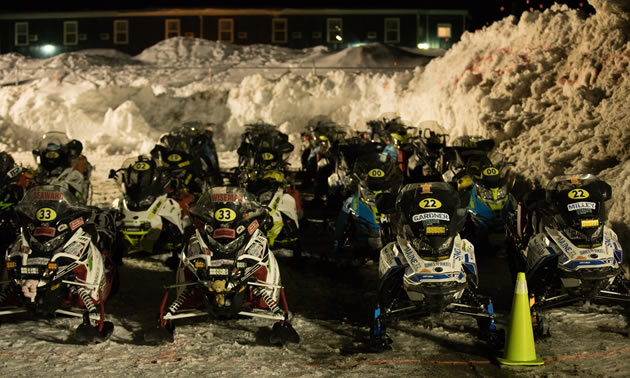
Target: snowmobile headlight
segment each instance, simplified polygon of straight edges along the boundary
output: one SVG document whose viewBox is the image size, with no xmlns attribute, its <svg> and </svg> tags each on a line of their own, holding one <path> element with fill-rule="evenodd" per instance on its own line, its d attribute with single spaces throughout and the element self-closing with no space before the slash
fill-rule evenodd
<svg viewBox="0 0 630 378">
<path fill-rule="evenodd" d="M 505 185 L 498 189 L 497 194 L 497 200 L 503 200 L 507 195 L 507 186 Z"/>
<path fill-rule="evenodd" d="M 236 251 L 241 248 L 245 241 L 245 235 L 248 233 L 244 233 L 238 237 L 234 240 L 226 244 L 222 244 L 209 236 L 208 241 L 216 252 L 224 254 L 234 253 Z"/>
<path fill-rule="evenodd" d="M 57 270 L 58 267 L 56 262 L 49 262 L 47 266 L 47 268 L 49 271 L 53 271 Z"/>
<path fill-rule="evenodd" d="M 475 188 L 477 192 L 478 197 L 483 200 L 494 200 L 492 190 L 489 189 L 480 185 L 475 185 Z"/>
<path fill-rule="evenodd" d="M 141 208 L 145 208 L 149 206 L 154 202 L 156 196 L 150 195 L 145 198 L 141 200 L 138 202 L 138 206 Z"/>
<path fill-rule="evenodd" d="M 259 201 L 262 203 L 266 204 L 270 202 L 273 197 L 274 193 L 271 191 L 267 191 L 261 194 L 260 193 Z"/>
<path fill-rule="evenodd" d="M 34 237 L 31 237 L 29 245 L 37 252 L 42 252 L 46 253 L 54 251 L 56 249 L 65 241 L 66 235 L 67 234 L 63 233 L 43 243 L 38 240 Z"/>
<path fill-rule="evenodd" d="M 8 261 L 6 264 L 6 268 L 9 270 L 15 269 L 17 267 L 17 263 L 14 261 Z"/>
</svg>

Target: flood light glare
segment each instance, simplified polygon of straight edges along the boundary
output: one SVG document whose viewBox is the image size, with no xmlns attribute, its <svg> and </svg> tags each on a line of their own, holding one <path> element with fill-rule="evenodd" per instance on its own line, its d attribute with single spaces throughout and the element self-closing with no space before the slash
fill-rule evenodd
<svg viewBox="0 0 630 378">
<path fill-rule="evenodd" d="M 417 46 L 418 49 L 427 49 L 429 48 L 429 44 L 427 43 L 418 43 Z"/>
<path fill-rule="evenodd" d="M 336 35 L 336 37 L 335 37 L 338 41 L 342 41 L 342 37 L 340 35 Z"/>
<path fill-rule="evenodd" d="M 43 53 L 49 55 L 54 53 L 56 49 L 55 46 L 48 44 L 43 46 L 42 45 L 41 49 Z"/>
</svg>

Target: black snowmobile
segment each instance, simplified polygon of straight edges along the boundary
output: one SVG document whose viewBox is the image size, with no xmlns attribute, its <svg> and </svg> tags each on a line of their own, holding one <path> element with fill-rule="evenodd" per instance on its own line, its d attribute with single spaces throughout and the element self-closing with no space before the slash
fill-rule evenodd
<svg viewBox="0 0 630 378">
<path fill-rule="evenodd" d="M 424 316 L 446 312 L 468 315 L 476 317 L 482 338 L 497 347 L 503 346 L 504 334 L 496 328 L 492 301 L 477 294 L 478 276 L 474 247 L 469 241 L 460 236 L 466 217 L 465 202 L 461 201 L 460 194 L 450 184 L 442 182 L 406 184 L 395 198 L 391 196 L 383 197 L 378 208 L 385 213 L 392 213 L 392 226 L 396 239 L 381 249 L 379 263 L 379 276 L 377 300 L 371 331 L 371 342 L 376 349 L 386 349 L 392 341 L 386 333 L 387 325 L 394 319 L 412 316 Z"/>
<path fill-rule="evenodd" d="M 533 318 L 535 334 L 540 336 L 549 334 L 549 328 L 540 312 L 548 308 L 591 301 L 630 306 L 630 283 L 622 267 L 622 248 L 614 231 L 605 224 L 607 217 L 606 201 L 611 199 L 612 191 L 611 186 L 590 173 L 577 175 L 563 175 L 554 177 L 544 189 L 537 189 L 526 193 L 514 212 L 509 215 L 506 227 L 506 238 L 511 271 L 515 278 L 518 272 L 525 272 L 532 301 L 532 312 L 536 314 Z"/>
</svg>

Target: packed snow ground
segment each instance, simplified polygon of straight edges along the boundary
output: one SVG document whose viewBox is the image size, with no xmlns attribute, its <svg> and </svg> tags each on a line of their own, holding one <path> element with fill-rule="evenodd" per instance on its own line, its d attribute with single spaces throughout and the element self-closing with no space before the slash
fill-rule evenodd
<svg viewBox="0 0 630 378">
<path fill-rule="evenodd" d="M 0 121 L 0 148 L 11 152 L 25 164 L 32 165 L 30 151 L 43 132 L 58 129 L 84 142 L 88 159 L 96 166 L 94 204 L 108 203 L 119 194 L 115 184 L 106 178 L 109 169 L 118 167 L 126 157 L 147 152 L 162 133 L 188 120 L 216 123 L 215 138 L 223 167 L 236 165 L 235 151 L 245 124 L 262 120 L 279 126 L 296 145 L 308 120 L 323 115 L 353 130 L 365 130 L 367 121 L 390 111 L 415 125 L 425 120 L 436 120 L 454 137 L 468 133 L 498 139 L 498 150 L 515 164 L 515 171 L 532 185 L 543 185 L 556 174 L 586 172 L 598 174 L 614 187 L 609 219 L 625 250 L 630 252 L 630 131 L 630 112 L 627 102 L 630 92 L 629 10 L 623 1 L 591 0 L 597 13 L 589 18 L 563 6 L 506 18 L 476 33 L 468 33 L 444 55 L 429 62 L 427 56 L 382 45 L 371 45 L 330 53 L 321 47 L 296 51 L 268 45 L 240 46 L 211 41 L 179 38 L 164 41 L 133 57 L 111 51 L 84 51 L 41 60 L 10 54 L 0 56 Z M 375 287 L 373 268 L 327 277 L 325 268 L 313 271 L 288 265 L 281 267 L 289 302 L 295 304 L 295 327 L 302 337 L 301 345 L 277 348 L 256 344 L 265 321 L 193 323 L 179 328 L 174 344 L 160 347 L 141 345 L 141 330 L 151 325 L 158 309 L 162 285 L 170 282 L 169 273 L 155 260 L 126 259 L 121 292 L 106 305 L 116 327 L 112 340 L 99 346 L 75 346 L 67 337 L 77 320 L 6 321 L 0 329 L 0 367 L 6 376 L 59 375 L 122 375 L 145 376 L 195 373 L 213 376 L 290 375 L 323 376 L 342 375 L 562 375 L 625 376 L 629 367 L 625 317 L 617 309 L 583 306 L 551 311 L 553 338 L 536 343 L 537 350 L 548 362 L 544 368 L 496 368 L 486 350 L 474 344 L 469 320 L 447 317 L 431 328 L 423 321 L 403 321 L 392 333 L 395 350 L 380 355 L 364 354 L 359 345 L 368 333 L 362 315 L 370 316 L 362 287 Z M 503 326 L 508 320 L 510 297 L 501 296 Z M 481 280 L 492 280 L 480 264 Z M 330 309 L 335 293 L 343 300 Z M 320 304 L 318 309 L 310 309 L 307 301 Z M 299 168 L 297 153 L 291 161 Z"/>
</svg>

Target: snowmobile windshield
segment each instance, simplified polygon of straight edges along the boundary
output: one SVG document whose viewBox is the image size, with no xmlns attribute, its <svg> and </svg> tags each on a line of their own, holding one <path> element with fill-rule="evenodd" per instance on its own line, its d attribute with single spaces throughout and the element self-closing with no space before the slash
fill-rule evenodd
<svg viewBox="0 0 630 378">
<path fill-rule="evenodd" d="M 353 168 L 353 172 L 357 179 L 359 184 L 359 194 L 366 203 L 375 204 L 376 196 L 384 192 L 391 193 L 396 193 L 403 183 L 403 178 L 401 173 L 396 164 L 396 160 L 392 155 L 381 153 L 372 153 L 358 158 Z"/>
<path fill-rule="evenodd" d="M 217 252 L 224 254 L 234 254 L 244 246 L 249 238 L 260 225 L 260 217 L 266 213 L 264 207 L 256 201 L 254 196 L 241 187 L 224 186 L 215 187 L 204 193 L 190 211 L 191 215 L 203 224 L 203 233 L 210 247 Z"/>
<path fill-rule="evenodd" d="M 39 159 L 38 163 L 42 165 L 46 170 L 51 171 L 59 167 L 67 167 L 70 165 L 67 154 L 67 146 L 69 142 L 69 139 L 65 133 L 53 131 L 45 134 L 39 143 L 36 150 Z"/>
<path fill-rule="evenodd" d="M 593 175 L 588 174 L 580 175 L 564 175 L 553 178 L 546 187 L 546 196 L 554 211 L 556 223 L 562 232 L 577 246 L 583 248 L 593 248 L 601 245 L 603 236 L 603 227 L 607 217 L 605 202 L 610 194 L 610 186 Z"/>
<path fill-rule="evenodd" d="M 121 168 L 122 172 L 117 180 L 121 186 L 129 205 L 130 209 L 135 211 L 147 209 L 153 203 L 157 196 L 164 192 L 164 187 L 162 178 L 162 174 L 155 161 L 150 157 L 145 155 L 141 155 L 136 158 L 129 158 L 124 161 Z"/>
<path fill-rule="evenodd" d="M 246 184 L 247 191 L 255 195 L 260 203 L 268 204 L 271 199 L 280 186 L 285 183 L 285 177 L 283 171 L 272 169 L 259 172 L 250 177 Z"/>
<path fill-rule="evenodd" d="M 431 182 L 404 185 L 396 199 L 396 214 L 394 226 L 398 238 L 408 241 L 419 254 L 426 259 L 444 259 L 450 256 L 454 239 L 464 226 L 466 213 L 465 205 L 461 203 L 459 194 L 450 184 L 443 182 Z"/>
<path fill-rule="evenodd" d="M 35 255 L 42 256 L 49 256 L 67 240 L 74 230 L 83 225 L 86 218 L 90 211 L 87 207 L 79 203 L 75 196 L 65 187 L 58 185 L 47 185 L 43 186 L 37 186 L 28 190 L 21 201 L 16 207 L 16 211 L 28 242 Z"/>
</svg>

